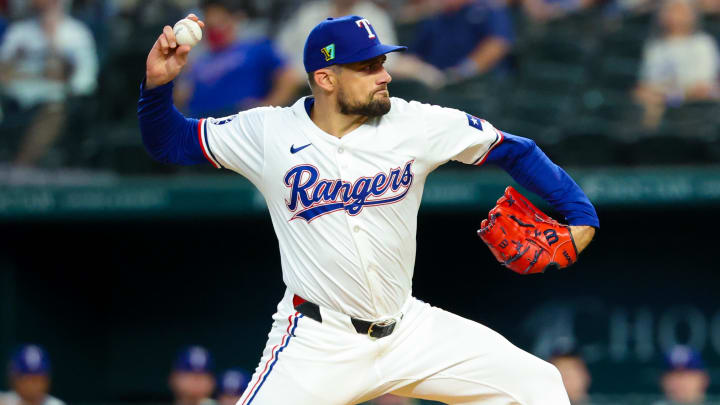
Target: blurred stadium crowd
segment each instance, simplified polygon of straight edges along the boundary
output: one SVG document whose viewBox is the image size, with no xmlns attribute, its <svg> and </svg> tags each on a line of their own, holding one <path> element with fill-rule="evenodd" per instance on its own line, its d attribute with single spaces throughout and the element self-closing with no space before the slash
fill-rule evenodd
<svg viewBox="0 0 720 405">
<path fill-rule="evenodd" d="M 191 62 L 175 85 L 175 103 L 187 116 L 222 116 L 259 105 L 286 105 L 309 92 L 300 54 L 307 32 L 324 17 L 357 14 L 370 20 L 383 42 L 409 45 L 409 53 L 390 56 L 387 66 L 394 79 L 389 91 L 395 96 L 459 108 L 485 118 L 503 130 L 535 139 L 558 164 L 583 166 L 614 165 L 713 164 L 720 158 L 720 0 L 106 0 L 0 0 L 0 183 L 28 183 L 57 172 L 121 175 L 176 174 L 211 168 L 175 168 L 157 165 L 145 153 L 137 126 L 136 105 L 147 53 L 164 25 L 171 25 L 192 11 L 207 22 L 203 40 L 191 53 Z M 248 383 L 250 365 L 216 374 L 210 353 L 200 346 L 181 349 L 175 361 L 168 359 L 168 386 L 178 405 L 232 405 Z M 51 353 L 36 345 L 23 345 L 0 364 L 9 364 L 9 392 L 0 394 L 0 405 L 63 405 L 61 400 L 51 397 Z M 682 345 L 666 353 L 664 373 L 657 385 L 666 397 L 660 404 L 708 404 L 704 397 L 710 378 L 699 354 Z M 560 370 L 573 404 L 617 403 L 589 395 L 592 378 L 581 356 L 567 349 L 549 358 Z M 417 402 L 388 395 L 373 402 L 378 405 L 409 405 Z"/>
<path fill-rule="evenodd" d="M 174 405 L 235 405 L 249 385 L 253 383 L 248 372 L 240 368 L 229 369 L 215 376 L 213 359 L 209 351 L 201 346 L 189 346 L 181 350 L 171 367 L 168 379 L 168 388 L 172 393 Z M 0 405 L 65 405 L 63 401 L 50 395 L 51 387 L 51 365 L 49 355 L 40 345 L 28 344 L 20 347 L 13 355 L 9 363 L 10 392 L 0 394 Z M 664 355 L 664 372 L 658 381 L 665 398 L 652 402 L 652 405 L 699 405 L 715 403 L 706 401 L 706 393 L 709 383 L 709 376 L 698 352 L 686 346 L 677 345 Z M 549 360 L 559 369 L 572 405 L 583 405 L 618 404 L 618 402 L 594 398 L 589 393 L 592 378 L 582 357 L 577 352 L 570 350 L 561 350 L 552 355 Z M 415 405 L 420 403 L 412 399 L 387 394 L 364 405 Z"/>
<path fill-rule="evenodd" d="M 324 17 L 359 13 L 370 20 L 383 42 L 409 45 L 409 53 L 391 56 L 387 66 L 394 79 L 390 89 L 395 96 L 459 108 L 488 119 L 503 130 L 535 139 L 558 163 L 581 165 L 699 164 L 715 163 L 720 156 L 719 72 L 720 0 L 274 0 L 0 0 L 0 80 L 2 84 L 0 126 L 0 177 L 21 182 L 34 170 L 78 169 L 123 174 L 167 173 L 182 170 L 157 166 L 143 152 L 134 112 L 146 54 L 164 25 L 173 23 L 192 11 L 208 23 L 203 40 L 192 52 L 190 64 L 176 84 L 175 103 L 188 116 L 222 116 L 259 105 L 286 105 L 309 91 L 300 56 L 306 34 Z"/>
</svg>

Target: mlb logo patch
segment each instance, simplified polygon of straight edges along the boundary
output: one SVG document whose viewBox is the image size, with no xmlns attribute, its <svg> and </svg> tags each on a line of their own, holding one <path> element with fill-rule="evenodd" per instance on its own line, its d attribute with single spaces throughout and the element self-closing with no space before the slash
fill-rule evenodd
<svg viewBox="0 0 720 405">
<path fill-rule="evenodd" d="M 325 57 L 325 61 L 329 61 L 335 58 L 335 44 L 333 43 L 321 49 L 321 51 L 324 57 Z"/>
<path fill-rule="evenodd" d="M 467 118 L 468 120 L 468 124 L 473 127 L 477 129 L 482 131 L 483 129 L 482 123 L 482 119 L 466 113 Z"/>
</svg>

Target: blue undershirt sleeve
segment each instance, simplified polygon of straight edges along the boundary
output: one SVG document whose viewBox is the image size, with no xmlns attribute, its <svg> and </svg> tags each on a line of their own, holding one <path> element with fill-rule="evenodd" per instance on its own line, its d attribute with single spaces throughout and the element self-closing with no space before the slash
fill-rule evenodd
<svg viewBox="0 0 720 405">
<path fill-rule="evenodd" d="M 537 194 L 545 200 L 557 211 L 562 214 L 570 225 L 588 225 L 599 228 L 599 220 L 595 208 L 582 190 L 572 178 L 561 168 L 552 162 L 538 146 L 532 140 L 503 132 L 504 140 L 489 153 L 486 163 L 498 165 L 511 175 L 514 180 L 527 189 Z"/>
<path fill-rule="evenodd" d="M 190 165 L 208 162 L 203 153 L 198 136 L 198 120 L 184 117 L 174 106 L 172 100 L 172 94 L 173 82 L 148 90 L 145 87 L 144 79 L 140 89 L 137 113 L 144 146 L 150 155 L 156 160 L 161 162 L 182 165 Z"/>
</svg>

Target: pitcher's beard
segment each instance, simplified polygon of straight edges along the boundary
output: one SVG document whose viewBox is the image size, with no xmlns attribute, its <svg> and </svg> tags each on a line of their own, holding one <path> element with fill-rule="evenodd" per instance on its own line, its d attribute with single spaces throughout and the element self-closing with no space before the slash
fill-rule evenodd
<svg viewBox="0 0 720 405">
<path fill-rule="evenodd" d="M 357 115 L 366 116 L 370 118 L 378 117 L 387 114 L 391 108 L 391 103 L 389 97 L 380 97 L 379 99 L 375 99 L 373 94 L 368 102 L 364 104 L 350 102 L 343 91 L 339 89 L 338 96 L 338 103 L 341 113 L 347 115 Z"/>
</svg>

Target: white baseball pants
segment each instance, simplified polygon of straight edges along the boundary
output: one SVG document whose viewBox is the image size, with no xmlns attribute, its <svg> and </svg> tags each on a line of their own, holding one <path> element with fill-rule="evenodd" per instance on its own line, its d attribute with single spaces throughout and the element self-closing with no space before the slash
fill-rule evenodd
<svg viewBox="0 0 720 405">
<path fill-rule="evenodd" d="M 260 362 L 246 390 L 236 405 L 340 405 L 360 403 L 387 393 L 409 397 L 439 401 L 447 404 L 520 405 L 570 405 L 558 370 L 552 365 L 516 347 L 499 334 L 480 324 L 429 305 L 413 297 L 408 299 L 402 310 L 404 316 L 391 335 L 376 340 L 356 332 L 347 316 L 322 308 L 322 324 L 297 312 L 292 307 L 292 293 L 287 292 L 273 317 L 274 321 Z"/>
</svg>

